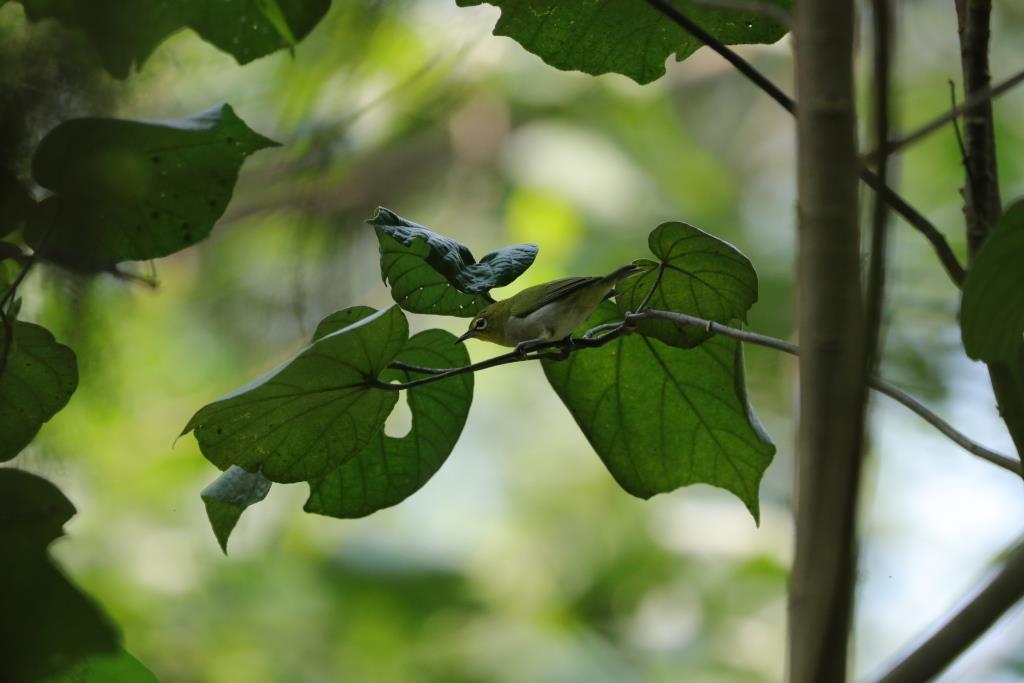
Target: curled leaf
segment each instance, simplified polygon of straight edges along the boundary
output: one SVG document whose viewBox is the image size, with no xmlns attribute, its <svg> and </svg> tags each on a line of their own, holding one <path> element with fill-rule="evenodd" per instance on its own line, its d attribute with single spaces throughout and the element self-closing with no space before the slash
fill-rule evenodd
<svg viewBox="0 0 1024 683">
<path fill-rule="evenodd" d="M 236 466 L 231 466 L 201 492 L 201 497 L 205 506 L 208 518 L 223 552 L 227 554 L 227 545 L 230 535 L 246 508 L 263 500 L 269 492 L 272 483 L 261 474 L 248 472 Z"/>
<path fill-rule="evenodd" d="M 491 252 L 477 261 L 468 247 L 404 218 L 381 206 L 367 222 L 375 228 L 380 244 L 382 277 L 390 286 L 393 298 L 407 311 L 419 313 L 428 313 L 470 317 L 489 302 L 488 290 L 510 284 L 534 262 L 538 246 L 531 244 L 514 245 Z"/>
</svg>

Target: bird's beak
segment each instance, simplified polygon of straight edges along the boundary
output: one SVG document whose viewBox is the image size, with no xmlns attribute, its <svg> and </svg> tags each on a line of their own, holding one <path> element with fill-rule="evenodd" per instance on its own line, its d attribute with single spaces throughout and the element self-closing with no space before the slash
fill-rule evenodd
<svg viewBox="0 0 1024 683">
<path fill-rule="evenodd" d="M 454 343 L 457 344 L 461 343 L 470 338 L 474 336 L 474 330 L 470 329 L 462 335 L 457 338 Z"/>
</svg>

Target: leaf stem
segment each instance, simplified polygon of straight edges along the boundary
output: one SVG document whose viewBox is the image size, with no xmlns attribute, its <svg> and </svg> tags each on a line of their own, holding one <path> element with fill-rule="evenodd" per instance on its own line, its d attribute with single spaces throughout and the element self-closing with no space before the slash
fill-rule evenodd
<svg viewBox="0 0 1024 683">
<path fill-rule="evenodd" d="M 644 0 L 651 6 L 672 22 L 685 30 L 721 56 L 758 87 L 787 111 L 796 115 L 797 103 L 769 79 L 741 56 L 709 33 L 665 0 Z M 879 179 L 877 175 L 865 166 L 861 165 L 859 172 L 861 180 L 876 192 L 913 227 L 919 231 L 931 244 L 949 277 L 960 288 L 966 273 L 941 231 L 902 197 Z"/>
</svg>

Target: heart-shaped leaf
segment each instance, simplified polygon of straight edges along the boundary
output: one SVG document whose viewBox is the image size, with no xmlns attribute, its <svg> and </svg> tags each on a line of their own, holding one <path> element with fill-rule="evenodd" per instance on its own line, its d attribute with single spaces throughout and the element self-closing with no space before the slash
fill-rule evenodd
<svg viewBox="0 0 1024 683">
<path fill-rule="evenodd" d="M 12 324 L 13 339 L 8 346 L 6 327 L 0 326 L 0 352 L 7 347 L 8 353 L 0 378 L 0 462 L 11 459 L 30 443 L 42 425 L 64 407 L 77 387 L 78 377 L 75 354 L 71 349 L 57 342 L 49 331 L 42 327 L 31 323 L 17 321 Z"/>
<path fill-rule="evenodd" d="M 579 351 L 562 361 L 542 361 L 547 378 L 613 476 L 628 493 L 644 498 L 695 483 L 707 483 L 730 491 L 742 500 L 757 522 L 759 518 L 758 484 L 776 449 L 759 424 L 747 400 L 741 349 L 738 342 L 725 337 L 714 337 L 694 349 L 677 349 L 645 336 L 629 335 L 598 348 Z M 618 318 L 615 307 L 606 301 L 586 326 L 590 327 Z"/>
<path fill-rule="evenodd" d="M 330 6 L 330 0 L 175 0 L 59 0 L 20 0 L 29 19 L 37 21 L 51 17 L 68 26 L 83 31 L 100 54 L 107 71 L 119 78 L 125 78 L 132 68 L 140 67 L 159 44 L 172 34 L 186 27 L 194 29 L 203 39 L 230 54 L 241 64 L 293 45 L 307 35 L 319 22 Z"/>
<path fill-rule="evenodd" d="M 409 389 L 407 399 L 412 415 L 411 432 L 400 438 L 393 438 L 380 431 L 360 453 L 324 478 L 311 482 L 311 493 L 304 509 L 308 512 L 343 518 L 361 517 L 397 504 L 421 488 L 440 468 L 456 444 L 467 418 L 473 395 L 473 374 L 467 373 Z M 432 329 L 419 333 L 411 338 L 396 360 L 414 366 L 432 368 L 453 368 L 467 366 L 470 361 L 465 345 L 456 345 L 454 336 L 442 330 Z M 405 381 L 426 376 L 422 373 L 404 370 L 388 370 L 381 376 L 384 381 Z"/>
<path fill-rule="evenodd" d="M 286 364 L 253 383 L 199 410 L 182 433 L 193 431 L 204 455 L 222 470 L 235 465 L 251 472 L 260 472 L 271 481 L 288 483 L 318 478 L 338 467 L 365 447 L 382 426 L 397 401 L 397 392 L 373 386 L 380 374 L 403 348 L 408 338 L 408 323 L 399 308 L 393 306 L 315 341 Z"/>
<path fill-rule="evenodd" d="M 82 271 L 102 271 L 121 261 L 150 259 L 174 253 L 205 238 L 226 208 L 243 161 L 249 154 L 277 144 L 249 129 L 227 104 L 185 119 L 155 122 L 95 118 L 71 119 L 50 130 L 38 147 L 32 164 L 36 181 L 56 194 L 42 201 L 26 229 L 26 240 L 48 259 Z"/>
<path fill-rule="evenodd" d="M 487 291 L 511 283 L 533 263 L 537 253 L 536 245 L 524 244 L 507 247 L 487 254 L 478 263 L 467 247 L 404 218 L 381 206 L 367 222 L 375 228 L 380 244 L 382 277 L 389 285 L 396 302 L 410 312 L 471 317 L 490 301 Z"/>
<path fill-rule="evenodd" d="M 16 469 L 2 468 L 0 472 L 0 545 L 3 549 L 3 559 L 0 563 L 0 657 L 4 682 L 27 683 L 42 680 L 94 654 L 116 652 L 119 638 L 117 631 L 100 609 L 87 597 L 76 589 L 51 561 L 47 546 L 63 534 L 63 526 L 75 513 L 74 507 L 54 485 L 39 477 Z"/>
<path fill-rule="evenodd" d="M 205 506 L 208 518 L 223 552 L 227 555 L 227 545 L 230 535 L 246 508 L 263 500 L 271 489 L 271 482 L 259 473 L 252 473 L 236 466 L 231 466 L 201 492 L 201 497 Z"/>
<path fill-rule="evenodd" d="M 459 6 L 491 4 L 502 10 L 493 34 L 511 37 L 550 65 L 563 70 L 578 70 L 595 75 L 613 72 L 623 74 L 642 84 L 653 81 L 665 74 L 665 62 L 672 54 L 680 62 L 701 47 L 702 43 L 642 0 L 456 0 Z M 672 0 L 674 6 L 721 42 L 727 44 L 775 43 L 787 32 L 782 25 L 755 13 L 709 7 L 695 2 Z M 784 13 L 792 6 L 792 0 L 763 0 L 762 4 L 776 7 Z"/>
<path fill-rule="evenodd" d="M 732 245 L 697 228 L 681 222 L 668 222 L 657 227 L 649 236 L 649 248 L 660 261 L 659 265 L 649 264 L 644 272 L 621 283 L 617 302 L 621 313 L 633 311 L 641 305 L 651 288 L 655 287 L 648 305 L 653 308 L 680 312 L 724 323 L 737 319 L 744 320 L 749 309 L 757 300 L 757 276 L 749 260 Z M 703 330 L 689 326 L 680 326 L 665 320 L 644 320 L 637 326 L 640 333 L 672 345 L 687 348 L 699 344 L 710 336 Z"/>
<path fill-rule="evenodd" d="M 963 343 L 969 357 L 979 360 L 1004 364 L 1018 372 L 1024 369 L 1024 270 L 1020 267 L 1024 260 L 1024 200 L 1018 200 L 1008 208 L 976 256 L 964 284 L 960 318 Z"/>
</svg>

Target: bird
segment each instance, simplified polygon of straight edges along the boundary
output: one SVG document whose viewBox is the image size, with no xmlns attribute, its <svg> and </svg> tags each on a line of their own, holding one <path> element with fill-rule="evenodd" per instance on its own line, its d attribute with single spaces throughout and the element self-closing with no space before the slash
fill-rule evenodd
<svg viewBox="0 0 1024 683">
<path fill-rule="evenodd" d="M 576 277 L 562 278 L 527 288 L 506 299 L 489 304 L 475 315 L 465 333 L 456 339 L 457 344 L 473 338 L 513 348 L 518 352 L 549 342 L 565 340 L 590 317 L 602 301 L 616 294 L 615 287 L 618 282 L 643 270 L 640 266 L 629 263 L 604 276 Z"/>
</svg>

